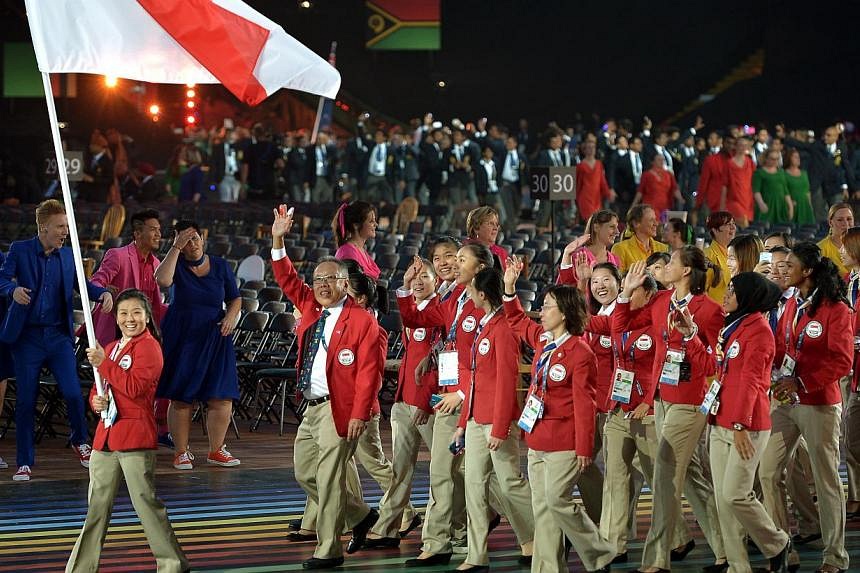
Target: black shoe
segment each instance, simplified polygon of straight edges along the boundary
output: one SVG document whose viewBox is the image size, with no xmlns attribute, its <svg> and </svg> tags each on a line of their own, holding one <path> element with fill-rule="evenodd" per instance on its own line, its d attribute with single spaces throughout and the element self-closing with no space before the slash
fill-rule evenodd
<svg viewBox="0 0 860 573">
<path fill-rule="evenodd" d="M 792 549 L 792 542 L 790 539 L 782 551 L 775 556 L 769 559 L 770 570 L 774 572 L 785 573 L 788 571 L 788 559 Z"/>
<path fill-rule="evenodd" d="M 532 555 L 520 555 L 518 559 L 518 562 L 520 565 L 529 566 L 532 564 Z"/>
<path fill-rule="evenodd" d="M 376 539 L 370 538 L 365 539 L 364 548 L 369 549 L 389 549 L 398 548 L 401 540 L 399 537 L 384 537 Z"/>
<path fill-rule="evenodd" d="M 628 552 L 626 551 L 622 553 L 616 555 L 611 562 L 611 564 L 615 564 L 626 563 L 628 562 Z"/>
<path fill-rule="evenodd" d="M 297 531 L 301 530 L 302 519 L 296 519 L 294 520 L 290 520 L 288 523 L 288 529 L 291 530 Z"/>
<path fill-rule="evenodd" d="M 816 534 L 804 536 L 800 534 L 796 534 L 791 538 L 793 545 L 798 546 L 813 542 L 822 539 L 822 535 L 820 534 Z"/>
<path fill-rule="evenodd" d="M 286 537 L 287 540 L 293 542 L 303 542 L 316 541 L 318 536 L 314 533 L 310 534 L 304 534 L 296 531 L 289 533 Z"/>
<path fill-rule="evenodd" d="M 695 542 L 691 538 L 683 548 L 679 549 L 672 549 L 670 552 L 670 560 L 673 562 L 679 561 L 683 561 L 688 554 L 693 550 L 695 546 Z"/>
<path fill-rule="evenodd" d="M 344 562 L 344 556 L 333 558 L 317 558 L 313 557 L 303 562 L 303 569 L 332 569 L 341 566 Z"/>
<path fill-rule="evenodd" d="M 414 559 L 409 559 L 404 563 L 405 567 L 427 567 L 437 565 L 445 565 L 449 563 L 453 553 L 439 553 L 441 554 L 436 554 L 424 559 L 412 558 Z"/>
<path fill-rule="evenodd" d="M 725 563 L 719 564 L 714 564 L 703 567 L 702 570 L 706 573 L 722 573 L 729 569 L 729 565 L 727 561 Z"/>
<path fill-rule="evenodd" d="M 418 527 L 422 524 L 422 519 L 419 515 L 415 515 L 411 521 L 409 525 L 405 530 L 399 531 L 399 536 L 401 539 L 406 537 L 409 533 Z"/>
<path fill-rule="evenodd" d="M 365 546 L 366 536 L 378 519 L 379 515 L 375 509 L 371 509 L 367 515 L 363 520 L 353 527 L 352 536 L 351 540 L 347 543 L 346 554 L 352 554 L 360 550 Z"/>
<path fill-rule="evenodd" d="M 599 569 L 588 573 L 609 573 L 609 572 L 611 568 L 611 564 L 607 564 L 607 565 Z"/>
<path fill-rule="evenodd" d="M 501 515 L 497 514 L 489 523 L 488 528 L 488 534 L 489 534 L 500 525 L 501 519 Z"/>
<path fill-rule="evenodd" d="M 484 572 L 489 571 L 489 565 L 483 566 L 472 566 L 467 569 L 453 569 L 449 570 L 449 573 L 480 573 Z"/>
<path fill-rule="evenodd" d="M 564 540 L 565 556 L 565 561 L 566 563 L 569 559 L 569 555 L 572 549 L 572 543 L 566 535 Z"/>
<path fill-rule="evenodd" d="M 800 568 L 800 564 L 798 563 L 796 564 L 789 564 L 788 569 L 789 573 L 796 573 Z"/>
</svg>

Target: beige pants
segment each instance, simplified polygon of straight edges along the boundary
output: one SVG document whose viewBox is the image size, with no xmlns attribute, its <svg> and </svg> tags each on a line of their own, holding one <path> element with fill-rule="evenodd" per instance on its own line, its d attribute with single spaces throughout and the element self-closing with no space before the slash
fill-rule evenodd
<svg viewBox="0 0 860 573">
<path fill-rule="evenodd" d="M 787 478 L 785 484 L 788 495 L 791 499 L 798 526 L 798 532 L 804 536 L 820 534 L 821 529 L 817 506 L 814 500 L 814 481 L 810 464 L 808 447 L 805 439 L 801 436 L 794 454 L 787 467 Z"/>
<path fill-rule="evenodd" d="M 809 453 L 818 499 L 822 538 L 824 545 L 824 563 L 843 569 L 848 569 L 849 559 L 844 547 L 845 527 L 845 500 L 838 471 L 839 459 L 839 437 L 842 406 L 838 404 L 821 406 L 803 405 L 792 406 L 782 405 L 772 411 L 772 432 L 761 462 L 760 476 L 765 506 L 778 527 L 787 531 L 789 526 L 786 504 L 786 491 L 784 479 L 784 473 L 802 435 L 809 445 Z M 792 562 L 798 562 L 797 554 L 793 552 Z"/>
<path fill-rule="evenodd" d="M 720 559 L 725 556 L 711 483 L 704 476 L 703 460 L 699 458 L 697 452 L 706 422 L 705 416 L 698 411 L 698 405 L 674 404 L 659 400 L 655 402 L 656 425 L 658 443 L 654 466 L 654 507 L 652 524 L 644 548 L 642 562 L 643 567 L 670 569 L 670 555 L 673 533 L 676 529 L 682 506 L 682 491 L 692 507 L 701 528 L 715 556 Z"/>
<path fill-rule="evenodd" d="M 189 571 L 190 566 L 177 540 L 167 516 L 165 505 L 156 497 L 154 480 L 156 456 L 155 450 L 141 450 L 121 452 L 105 452 L 93 450 L 91 455 L 89 472 L 88 509 L 85 523 L 66 566 L 66 572 L 96 572 L 109 525 L 113 505 L 120 482 L 125 479 L 131 501 L 140 521 L 157 564 L 157 571 L 163 573 Z"/>
<path fill-rule="evenodd" d="M 465 436 L 465 488 L 468 523 L 467 527 L 468 551 L 466 562 L 472 565 L 489 565 L 487 543 L 490 509 L 490 489 L 491 476 L 495 473 L 499 486 L 499 499 L 504 513 L 516 534 L 520 546 L 534 540 L 534 520 L 528 483 L 520 471 L 519 430 L 515 423 L 511 424 L 510 435 L 495 452 L 488 449 L 488 441 L 491 436 L 492 424 L 480 424 L 471 419 L 467 424 Z"/>
<path fill-rule="evenodd" d="M 596 463 L 592 463 L 589 467 L 584 470 L 578 480 L 578 486 L 583 504 L 590 519 L 595 523 L 600 520 L 602 511 L 602 500 L 604 485 L 604 477 Z M 599 412 L 596 417 L 596 423 L 594 435 L 594 444 L 592 460 L 596 461 L 603 450 L 604 442 L 604 428 L 608 414 Z"/>
<path fill-rule="evenodd" d="M 848 477 L 848 499 L 852 501 L 860 501 L 860 393 L 854 392 L 848 396 L 845 419 L 845 439 L 846 461 Z"/>
<path fill-rule="evenodd" d="M 575 451 L 542 452 L 530 449 L 528 453 L 528 467 L 535 526 L 532 566 L 531 573 L 557 573 L 569 571 L 565 557 L 564 538 L 570 539 L 586 570 L 593 571 L 601 568 L 611 562 L 616 553 L 615 546 L 604 538 L 598 531 L 597 527 L 573 496 L 572 491 L 582 473 Z"/>
<path fill-rule="evenodd" d="M 319 405 L 308 407 L 297 432 L 294 449 L 294 468 L 296 480 L 308 496 L 309 502 L 317 505 L 316 518 L 316 529 L 318 541 L 314 554 L 318 558 L 334 558 L 342 555 L 340 536 L 345 523 L 349 528 L 360 522 L 371 510 L 364 502 L 347 493 L 348 462 L 355 452 L 357 441 L 349 441 L 339 436 L 334 423 L 330 401 Z"/>
<path fill-rule="evenodd" d="M 602 510 L 600 521 L 600 534 L 616 547 L 616 552 L 620 554 L 627 550 L 627 544 L 631 536 L 635 538 L 636 507 L 640 485 L 634 477 L 637 472 L 634 468 L 637 464 L 648 485 L 653 485 L 653 461 L 657 443 L 654 416 L 647 416 L 641 420 L 625 419 L 623 410 L 609 413 L 604 433 L 605 471 Z M 687 543 L 691 538 L 682 515 L 675 520 L 676 526 L 671 546 L 680 547 Z M 634 525 L 631 529 L 631 520 Z"/>
<path fill-rule="evenodd" d="M 734 431 L 718 426 L 712 426 L 710 437 L 710 462 L 713 474 L 719 521 L 725 545 L 726 555 L 732 573 L 752 573 L 745 541 L 745 533 L 750 536 L 765 557 L 773 558 L 789 543 L 789 534 L 784 530 L 778 529 L 753 491 L 756 472 L 770 436 L 770 430 L 749 432 L 749 437 L 756 452 L 750 460 L 741 459 L 734 445 Z"/>
<path fill-rule="evenodd" d="M 409 505 L 414 471 L 420 445 L 423 441 L 428 450 L 432 450 L 435 415 L 431 415 L 425 424 L 418 426 L 412 420 L 418 408 L 403 402 L 398 402 L 392 405 L 391 418 L 393 441 L 392 480 L 380 503 L 380 517 L 373 529 L 373 533 L 385 537 L 397 537 L 404 511 Z"/>
</svg>

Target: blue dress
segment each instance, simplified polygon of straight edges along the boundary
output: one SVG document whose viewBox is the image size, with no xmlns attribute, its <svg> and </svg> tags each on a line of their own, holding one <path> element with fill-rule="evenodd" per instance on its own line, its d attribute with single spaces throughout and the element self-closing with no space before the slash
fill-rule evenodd
<svg viewBox="0 0 860 573">
<path fill-rule="evenodd" d="M 236 361 L 232 336 L 222 336 L 220 323 L 225 315 L 222 304 L 240 297 L 233 273 L 225 260 L 219 257 L 209 256 L 210 272 L 204 277 L 197 277 L 182 260 L 178 261 L 171 290 L 171 302 L 161 325 L 163 340 L 164 366 L 156 395 L 160 398 L 166 398 L 188 403 L 213 399 L 239 399 L 239 394 Z"/>
<path fill-rule="evenodd" d="M 10 347 L 4 343 L 0 343 L 0 381 L 14 377 L 14 365 L 11 352 Z M 7 308 L 7 300 L 0 298 L 0 326 L 5 319 Z M 0 267 L 1 269 L 5 261 L 5 256 L 0 250 Z M 0 403 L 0 410 L 2 410 L 3 405 Z"/>
</svg>

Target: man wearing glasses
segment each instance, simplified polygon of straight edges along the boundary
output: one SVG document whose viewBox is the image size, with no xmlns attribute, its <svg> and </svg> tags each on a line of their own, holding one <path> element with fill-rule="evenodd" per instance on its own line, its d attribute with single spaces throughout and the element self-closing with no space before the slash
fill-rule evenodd
<svg viewBox="0 0 860 573">
<path fill-rule="evenodd" d="M 379 516 L 362 501 L 346 495 L 347 462 L 354 454 L 358 440 L 370 418 L 374 395 L 378 390 L 378 326 L 372 317 L 347 296 L 348 273 L 346 267 L 335 259 L 324 260 L 315 267 L 311 288 L 301 280 L 286 253 L 283 238 L 292 225 L 292 212 L 282 205 L 274 211 L 272 261 L 275 278 L 285 294 L 301 312 L 302 319 L 297 329 L 299 348 L 296 391 L 301 395 L 304 414 L 296 436 L 294 448 L 294 468 L 296 479 L 311 500 L 318 503 L 316 532 L 318 541 L 313 557 L 303 563 L 304 569 L 329 569 L 343 565 L 343 549 L 339 539 L 345 523 L 353 532 L 353 538 L 364 538 Z"/>
</svg>

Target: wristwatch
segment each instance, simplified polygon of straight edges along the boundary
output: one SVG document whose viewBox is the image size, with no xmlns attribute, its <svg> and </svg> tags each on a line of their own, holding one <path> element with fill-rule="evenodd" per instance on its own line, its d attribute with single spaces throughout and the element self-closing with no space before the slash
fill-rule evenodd
<svg viewBox="0 0 860 573">
<path fill-rule="evenodd" d="M 739 423 L 736 422 L 732 424 L 732 426 L 733 430 L 738 431 L 742 431 L 746 430 L 745 426 Z"/>
</svg>

